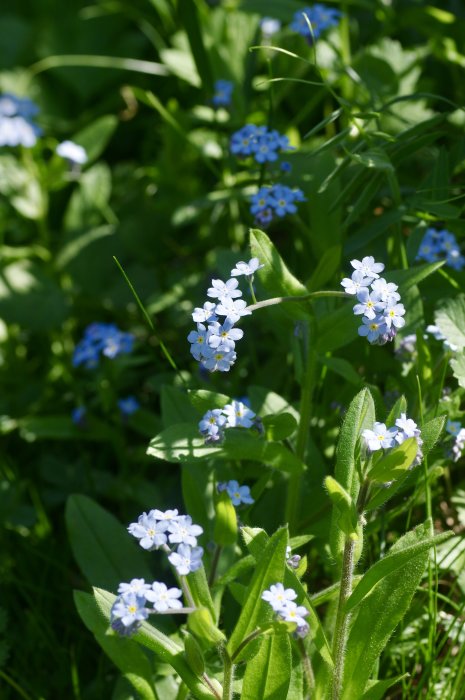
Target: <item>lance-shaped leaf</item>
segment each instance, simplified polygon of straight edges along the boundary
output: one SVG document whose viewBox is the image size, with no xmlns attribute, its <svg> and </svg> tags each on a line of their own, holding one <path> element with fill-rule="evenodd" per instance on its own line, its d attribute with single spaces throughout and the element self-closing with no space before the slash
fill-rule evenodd
<svg viewBox="0 0 465 700">
<path fill-rule="evenodd" d="M 290 639 L 288 632 L 276 633 L 265 637 L 257 654 L 248 662 L 243 681 L 241 700 L 278 700 L 287 698 L 291 676 L 292 660 Z"/>
<path fill-rule="evenodd" d="M 404 567 L 411 559 L 420 554 L 427 551 L 434 545 L 438 545 L 447 540 L 453 536 L 453 532 L 445 532 L 437 535 L 415 541 L 399 550 L 400 551 L 391 552 L 385 557 L 374 564 L 363 576 L 359 581 L 355 589 L 347 601 L 346 606 L 346 611 L 349 612 L 365 598 L 380 581 L 388 575 Z"/>
<path fill-rule="evenodd" d="M 299 601 L 304 602 L 309 611 L 309 615 L 307 619 L 309 626 L 309 633 L 318 651 L 322 658 L 329 667 L 333 667 L 333 661 L 331 651 L 324 632 L 322 625 L 309 596 L 295 572 L 286 566 L 284 576 L 284 586 L 295 589 Z M 252 555 L 257 560 L 269 542 L 269 538 L 265 531 L 259 528 L 244 527 L 241 530 L 245 543 Z"/>
<path fill-rule="evenodd" d="M 303 462 L 285 446 L 279 443 L 264 441 L 261 437 L 241 428 L 231 428 L 226 430 L 224 442 L 219 446 L 205 444 L 205 440 L 198 432 L 196 427 L 188 423 L 183 423 L 168 428 L 151 440 L 147 454 L 169 462 L 178 462 L 196 459 L 204 460 L 213 459 L 246 459 L 260 462 L 289 473 L 301 473 L 305 468 Z"/>
<path fill-rule="evenodd" d="M 372 428 L 375 420 L 375 414 L 374 403 L 369 390 L 365 388 L 354 397 L 348 409 L 339 435 L 336 454 L 335 478 L 347 492 L 353 501 L 357 498 L 360 483 L 356 467 L 357 462 L 360 458 L 359 449 L 359 440 L 362 430 L 366 428 Z M 345 537 L 338 524 L 338 514 L 333 512 L 330 534 L 331 551 L 335 557 L 340 558 L 344 548 Z"/>
<path fill-rule="evenodd" d="M 242 611 L 228 643 L 228 652 L 234 659 L 234 663 L 242 660 L 247 656 L 248 648 L 241 649 L 241 645 L 248 636 L 258 628 L 270 623 L 273 612 L 270 605 L 261 598 L 262 593 L 273 584 L 283 581 L 284 573 L 286 548 L 288 540 L 287 528 L 281 528 L 274 533 L 267 543 L 261 554 L 251 581 L 248 587 Z"/>
<path fill-rule="evenodd" d="M 408 674 L 403 674 L 393 678 L 384 680 L 368 681 L 367 689 L 360 700 L 382 700 L 386 695 L 387 690 L 408 676 Z"/>
<path fill-rule="evenodd" d="M 379 483 L 384 483 L 392 481 L 402 476 L 411 467 L 419 449 L 417 439 L 412 437 L 407 439 L 401 444 L 388 451 L 375 465 L 368 474 L 368 478 Z"/>
<path fill-rule="evenodd" d="M 260 281 L 271 296 L 296 296 L 309 294 L 307 288 L 291 273 L 270 239 L 264 232 L 258 229 L 250 229 L 250 244 L 252 255 L 259 258 L 264 267 L 259 272 Z M 309 302 L 293 302 L 283 304 L 283 310 L 294 318 L 301 319 L 309 317 Z"/>
<path fill-rule="evenodd" d="M 274 414 L 263 417 L 263 425 L 265 432 L 266 439 L 269 441 L 279 441 L 284 440 L 292 435 L 297 430 L 297 422 L 293 415 L 289 413 L 283 413 L 279 414 Z"/>
<path fill-rule="evenodd" d="M 345 489 L 331 476 L 327 476 L 324 481 L 328 495 L 339 515 L 338 520 L 338 524 L 343 533 L 353 540 L 358 540 L 357 528 L 358 520 L 356 508 L 351 498 Z"/>
<path fill-rule="evenodd" d="M 237 538 L 237 518 L 234 506 L 227 492 L 223 491 L 217 497 L 215 505 L 215 515 L 214 540 L 217 545 L 224 546 L 230 545 L 235 543 Z"/>
<path fill-rule="evenodd" d="M 206 390 L 188 390 L 188 397 L 193 407 L 199 411 L 202 415 L 209 410 L 217 409 L 221 409 L 232 400 L 226 395 Z"/>
<path fill-rule="evenodd" d="M 391 547 L 389 557 L 424 540 L 429 540 L 429 547 L 411 556 L 401 569 L 397 568 L 386 574 L 360 603 L 350 631 L 347 646 L 342 700 L 351 700 L 362 697 L 367 687 L 370 675 L 377 660 L 393 631 L 408 610 L 413 596 L 423 576 L 427 563 L 433 535 L 431 520 L 428 521 L 402 537 Z"/>
</svg>

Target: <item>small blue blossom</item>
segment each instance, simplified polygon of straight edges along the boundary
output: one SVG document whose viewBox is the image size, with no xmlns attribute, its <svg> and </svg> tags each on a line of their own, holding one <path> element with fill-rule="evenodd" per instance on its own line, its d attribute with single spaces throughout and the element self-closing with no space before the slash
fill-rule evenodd
<svg viewBox="0 0 465 700">
<path fill-rule="evenodd" d="M 281 29 L 281 23 L 279 20 L 269 17 L 264 17 L 260 22 L 260 28 L 262 32 L 265 39 L 269 39 L 270 38 Z"/>
<path fill-rule="evenodd" d="M 38 138 L 42 133 L 41 128 L 31 119 L 39 112 L 38 108 L 32 101 L 27 98 L 19 98 L 14 95 L 6 93 L 0 96 L 0 146 L 16 146 L 21 145 L 28 148 L 34 146 Z"/>
<path fill-rule="evenodd" d="M 138 595 L 135 593 L 129 592 L 124 593 L 117 597 L 111 609 L 110 623 L 112 628 L 120 634 L 128 636 L 136 631 L 139 627 L 142 621 L 148 618 L 149 612 L 146 606 L 146 599 L 144 595 Z"/>
<path fill-rule="evenodd" d="M 226 491 L 231 500 L 233 505 L 236 506 L 243 504 L 249 505 L 255 502 L 251 495 L 249 486 L 245 485 L 239 485 L 238 480 L 232 480 L 218 485 L 218 491 Z"/>
<path fill-rule="evenodd" d="M 176 568 L 177 572 L 180 576 L 184 576 L 201 568 L 202 565 L 203 547 L 196 547 L 192 548 L 188 545 L 184 544 L 180 544 L 176 552 L 172 552 L 168 557 L 168 559 L 172 565 Z"/>
<path fill-rule="evenodd" d="M 226 418 L 223 414 L 221 409 L 214 409 L 206 412 L 199 423 L 199 431 L 206 437 L 209 442 L 212 437 L 214 442 L 220 440 L 223 436 L 222 428 L 226 425 Z"/>
<path fill-rule="evenodd" d="M 326 6 L 322 4 L 318 3 L 310 7 L 306 7 L 300 10 L 295 13 L 293 21 L 290 25 L 291 29 L 299 33 L 311 43 L 313 39 L 318 39 L 321 34 L 327 29 L 337 25 L 342 15 L 340 11 Z M 312 32 L 306 18 L 307 17 L 311 25 Z"/>
<path fill-rule="evenodd" d="M 134 335 L 121 331 L 114 324 L 108 323 L 92 323 L 85 329 L 83 339 L 77 344 L 73 354 L 73 366 L 83 365 L 87 368 L 93 368 L 97 366 L 101 355 L 113 359 L 121 354 L 126 354 L 132 352 L 134 341 Z"/>
<path fill-rule="evenodd" d="M 367 337 L 369 342 L 373 343 L 386 333 L 388 329 L 383 317 L 384 316 L 379 315 L 372 319 L 365 317 L 362 318 L 362 325 L 358 329 L 358 334 L 363 337 Z"/>
<path fill-rule="evenodd" d="M 462 428 L 462 424 L 458 421 L 454 421 L 448 420 L 446 424 L 446 432 L 453 436 L 456 437 Z"/>
<path fill-rule="evenodd" d="M 254 257 L 249 260 L 249 264 L 243 261 L 239 261 L 236 265 L 231 271 L 231 275 L 232 277 L 244 275 L 249 278 L 252 278 L 256 271 L 263 268 L 265 266 L 261 263 L 257 257 Z"/>
<path fill-rule="evenodd" d="M 280 163 L 280 170 L 285 173 L 289 173 L 292 171 L 292 167 L 290 163 L 288 161 L 284 161 Z"/>
<path fill-rule="evenodd" d="M 372 430 L 366 429 L 361 433 L 366 443 L 368 450 L 372 452 L 379 450 L 382 448 L 389 449 L 395 446 L 395 440 L 398 430 L 396 427 L 387 428 L 385 423 L 375 422 Z"/>
<path fill-rule="evenodd" d="M 216 81 L 214 85 L 215 93 L 212 99 L 212 102 L 215 107 L 223 106 L 228 107 L 231 103 L 233 90 L 234 86 L 232 82 L 227 80 L 220 79 Z"/>
<path fill-rule="evenodd" d="M 137 411 L 140 407 L 138 400 L 133 396 L 129 396 L 118 400 L 118 406 L 123 416 L 127 417 L 131 415 Z"/>
<path fill-rule="evenodd" d="M 253 426 L 256 415 L 253 411 L 240 401 L 233 400 L 231 404 L 225 405 L 222 410 L 227 419 L 227 427 L 240 427 L 249 428 Z"/>
</svg>

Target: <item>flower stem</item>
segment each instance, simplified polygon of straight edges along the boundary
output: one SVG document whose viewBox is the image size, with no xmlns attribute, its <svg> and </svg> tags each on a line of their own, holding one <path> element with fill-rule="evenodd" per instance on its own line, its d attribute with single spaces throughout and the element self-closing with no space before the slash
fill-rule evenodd
<svg viewBox="0 0 465 700">
<path fill-rule="evenodd" d="M 308 688 L 308 692 L 307 697 L 310 698 L 311 696 L 311 692 L 315 686 L 315 680 L 310 658 L 309 657 L 303 640 L 298 638 L 297 644 L 302 660 L 303 669 L 307 683 Z"/>
<path fill-rule="evenodd" d="M 234 661 L 240 654 L 245 647 L 252 641 L 261 635 L 266 634 L 261 628 L 257 628 L 246 637 L 242 641 L 233 654 L 230 661 Z"/>
<path fill-rule="evenodd" d="M 276 305 L 281 303 L 309 301 L 316 298 L 348 298 L 346 293 L 342 291 L 331 290 L 311 292 L 305 295 L 298 295 L 283 297 L 276 297 L 267 299 L 248 306 L 247 309 L 252 311 L 269 306 Z"/>
<path fill-rule="evenodd" d="M 215 580 L 216 574 L 217 569 L 222 549 L 221 545 L 216 545 L 215 551 L 214 553 L 210 571 L 208 580 L 208 584 L 210 588 L 211 588 Z"/>
<path fill-rule="evenodd" d="M 306 365 L 302 381 L 302 388 L 300 406 L 300 417 L 296 442 L 296 456 L 304 463 L 308 438 L 310 421 L 317 360 L 315 348 L 315 324 L 313 318 L 309 322 L 308 329 L 306 355 Z M 301 474 L 291 474 L 289 481 L 285 514 L 286 521 L 289 523 L 289 529 L 291 533 L 295 532 L 299 514 L 299 506 L 301 490 Z"/>
<path fill-rule="evenodd" d="M 223 654 L 224 673 L 223 684 L 223 700 L 232 700 L 233 696 L 233 688 L 234 666 L 231 658 L 225 648 Z"/>
<path fill-rule="evenodd" d="M 250 291 L 251 297 L 253 301 L 253 305 L 255 305 L 258 303 L 256 298 L 253 286 L 253 275 L 249 277 L 248 276 L 248 280 Z"/>
<path fill-rule="evenodd" d="M 355 543 L 352 539 L 347 538 L 345 544 L 343 558 L 338 606 L 333 642 L 333 650 L 334 666 L 332 686 L 332 700 L 340 700 L 342 691 L 345 652 L 348 629 L 349 616 L 345 611 L 345 604 L 351 593 L 352 587 L 353 567 Z"/>
</svg>

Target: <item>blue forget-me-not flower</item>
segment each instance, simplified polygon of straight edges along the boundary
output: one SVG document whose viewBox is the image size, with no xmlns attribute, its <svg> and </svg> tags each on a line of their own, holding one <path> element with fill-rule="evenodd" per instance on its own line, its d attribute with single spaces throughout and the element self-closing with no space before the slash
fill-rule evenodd
<svg viewBox="0 0 465 700">
<path fill-rule="evenodd" d="M 34 147 L 38 137 L 42 134 L 42 130 L 33 120 L 39 110 L 36 104 L 27 98 L 20 98 L 8 93 L 6 93 L 0 96 L 0 146 L 16 146 L 21 145 L 25 147 Z"/>
<path fill-rule="evenodd" d="M 311 44 L 313 39 L 318 39 L 325 30 L 337 25 L 342 15 L 339 10 L 329 7 L 323 4 L 318 3 L 310 7 L 305 7 L 295 13 L 290 28 L 303 36 Z M 311 25 L 311 31 L 306 18 L 307 17 Z"/>
<path fill-rule="evenodd" d="M 437 230 L 431 227 L 426 229 L 426 231 L 419 248 L 416 258 L 418 260 L 423 260 L 430 263 L 446 259 L 446 264 L 456 270 L 461 271 L 465 266 L 465 258 L 462 254 L 454 234 L 446 230 Z"/>
<path fill-rule="evenodd" d="M 87 368 L 95 368 L 98 364 L 101 355 L 113 359 L 121 354 L 126 354 L 132 352 L 134 341 L 134 337 L 131 333 L 127 333 L 119 330 L 115 324 L 95 322 L 89 325 L 84 332 L 84 336 L 81 341 L 77 344 L 73 354 L 73 358 L 72 362 L 75 367 L 83 365 Z"/>
</svg>

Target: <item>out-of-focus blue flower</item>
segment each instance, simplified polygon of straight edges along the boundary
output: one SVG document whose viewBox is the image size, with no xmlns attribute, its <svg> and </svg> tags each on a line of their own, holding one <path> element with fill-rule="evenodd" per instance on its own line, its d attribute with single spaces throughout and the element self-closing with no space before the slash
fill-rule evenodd
<svg viewBox="0 0 465 700">
<path fill-rule="evenodd" d="M 25 147 L 33 147 L 43 130 L 31 119 L 38 113 L 38 108 L 32 101 L 27 98 L 19 98 L 11 94 L 6 93 L 0 96 L 0 146 L 16 146 L 21 145 Z"/>
<path fill-rule="evenodd" d="M 290 163 L 287 161 L 283 161 L 280 165 L 280 170 L 285 173 L 289 173 L 292 171 L 292 167 Z"/>
<path fill-rule="evenodd" d="M 119 330 L 115 324 L 97 322 L 89 325 L 85 330 L 84 335 L 81 341 L 77 344 L 73 354 L 73 366 L 83 365 L 87 368 L 93 368 L 97 366 L 101 355 L 113 359 L 120 354 L 126 354 L 132 352 L 134 341 L 134 335 Z"/>
<path fill-rule="evenodd" d="M 254 195 L 250 199 L 251 205 L 250 212 L 255 215 L 257 221 L 263 224 L 269 220 L 272 220 L 273 216 L 281 217 L 298 212 L 296 203 L 306 201 L 304 194 L 299 188 L 292 189 L 284 185 L 277 184 L 272 186 L 264 186 Z"/>
<path fill-rule="evenodd" d="M 231 103 L 233 90 L 234 86 L 232 82 L 227 80 L 220 79 L 215 82 L 214 86 L 215 92 L 212 99 L 212 102 L 215 107 L 223 106 L 228 107 Z"/>
<path fill-rule="evenodd" d="M 290 28 L 303 36 L 311 43 L 313 39 L 317 39 L 325 30 L 338 24 L 341 17 L 341 11 L 328 7 L 322 4 L 318 3 L 311 7 L 306 7 L 296 12 L 292 23 L 290 24 Z M 312 27 L 312 32 L 307 21 L 304 15 L 306 15 Z"/>
<path fill-rule="evenodd" d="M 135 397 L 131 395 L 131 396 L 126 397 L 118 400 L 118 406 L 123 416 L 126 417 L 130 416 L 137 411 L 140 407 L 139 403 Z"/>
<path fill-rule="evenodd" d="M 71 413 L 71 417 L 72 421 L 76 426 L 81 427 L 85 426 L 86 408 L 82 405 L 74 408 Z"/>
<path fill-rule="evenodd" d="M 277 161 L 279 152 L 284 151 L 291 150 L 288 138 L 284 135 L 280 134 L 277 130 L 268 130 L 266 126 L 258 127 L 251 124 L 247 124 L 232 135 L 230 143 L 231 152 L 236 156 L 244 157 L 252 155 L 257 163 L 263 164 L 269 162 Z"/>
<path fill-rule="evenodd" d="M 460 249 L 454 234 L 446 230 L 437 230 L 433 228 L 428 228 L 420 244 L 416 258 L 418 260 L 423 260 L 427 262 L 434 262 L 445 259 L 447 264 L 454 269 L 461 271 L 465 266 L 465 258 L 461 253 Z"/>
<path fill-rule="evenodd" d="M 83 147 L 71 141 L 67 140 L 59 144 L 56 148 L 56 153 L 61 157 L 73 164 L 82 165 L 86 163 L 88 159 L 86 151 Z"/>
</svg>

